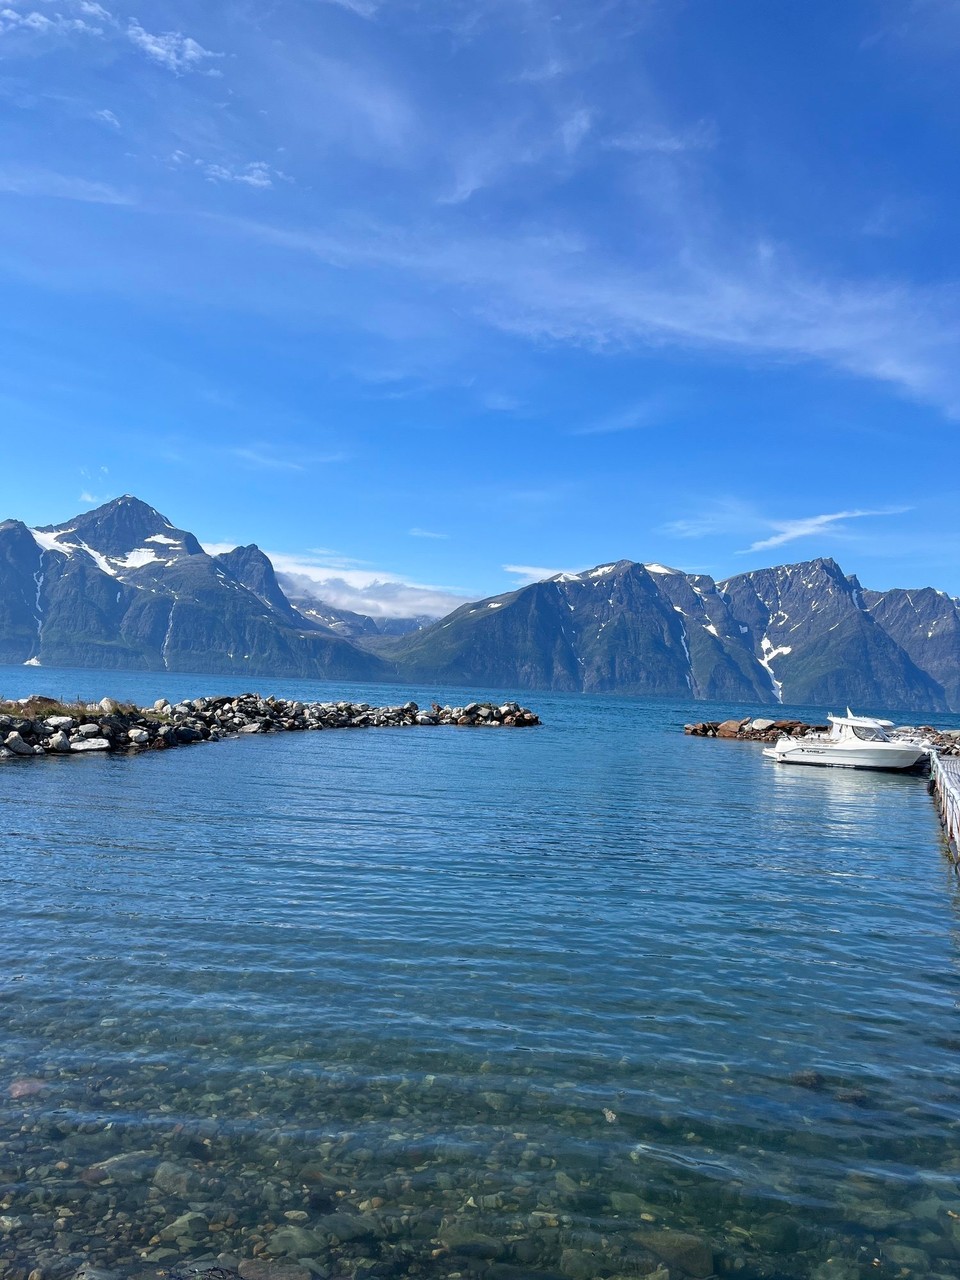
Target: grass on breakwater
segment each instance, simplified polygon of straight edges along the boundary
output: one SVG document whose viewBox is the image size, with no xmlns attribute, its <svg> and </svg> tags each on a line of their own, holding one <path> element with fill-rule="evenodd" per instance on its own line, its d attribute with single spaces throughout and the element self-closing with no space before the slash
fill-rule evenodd
<svg viewBox="0 0 960 1280">
<path fill-rule="evenodd" d="M 103 714 L 103 708 L 98 704 L 92 704 L 81 700 L 66 702 L 41 695 L 33 695 L 23 700 L 0 700 L 0 715 L 20 720 L 42 720 L 52 717 L 69 717 L 80 720 L 87 719 L 92 715 Z M 139 708 L 135 703 L 116 703 L 115 715 L 142 717 L 162 723 L 169 722 L 169 716 L 156 711 Z"/>
</svg>

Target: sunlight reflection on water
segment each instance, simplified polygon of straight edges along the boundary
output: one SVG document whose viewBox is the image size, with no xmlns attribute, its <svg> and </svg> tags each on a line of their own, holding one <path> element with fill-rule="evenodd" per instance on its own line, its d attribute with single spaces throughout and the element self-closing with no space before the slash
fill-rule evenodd
<svg viewBox="0 0 960 1280">
<path fill-rule="evenodd" d="M 132 1275 L 191 1259 L 250 1258 L 256 1250 L 310 1260 L 317 1273 L 529 1275 L 644 1274 L 666 1258 L 662 1229 L 692 1233 L 718 1268 L 744 1275 L 847 1275 L 826 1265 L 958 1274 L 957 1191 L 957 887 L 940 853 L 936 816 L 920 779 L 777 766 L 752 745 L 686 739 L 679 730 L 697 708 L 626 700 L 530 696 L 547 723 L 539 731 L 371 730 L 242 740 L 134 758 L 29 762 L 0 772 L 0 884 L 8 925 L 0 941 L 0 1185 L 11 1220 L 0 1254 L 58 1276 L 85 1258 Z M 118 696 L 196 692 L 188 678 L 110 677 Z M 197 1236 L 162 1234 L 190 1210 L 204 1217 Z M 367 700 L 400 701 L 409 691 L 365 689 Z M 72 1227 L 54 1229 L 54 1207 L 70 1206 Z M 10 1084 L 36 1080 L 35 1093 L 12 1097 Z M 673 1248 L 672 1277 L 694 1265 Z"/>
</svg>

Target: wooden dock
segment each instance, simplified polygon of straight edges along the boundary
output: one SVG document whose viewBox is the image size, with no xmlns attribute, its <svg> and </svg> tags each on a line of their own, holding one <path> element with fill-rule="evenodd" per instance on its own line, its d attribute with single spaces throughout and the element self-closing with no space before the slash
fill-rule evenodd
<svg viewBox="0 0 960 1280">
<path fill-rule="evenodd" d="M 947 756 L 943 757 L 933 754 L 931 760 L 931 780 L 933 791 L 944 827 L 951 856 L 956 865 L 960 859 L 960 756 Z"/>
</svg>

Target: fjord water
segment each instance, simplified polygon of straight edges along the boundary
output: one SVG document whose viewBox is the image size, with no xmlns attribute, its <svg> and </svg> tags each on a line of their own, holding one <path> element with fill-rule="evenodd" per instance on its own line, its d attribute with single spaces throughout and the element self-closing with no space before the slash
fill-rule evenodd
<svg viewBox="0 0 960 1280">
<path fill-rule="evenodd" d="M 535 731 L 416 729 L 259 736 L 133 757 L 49 758 L 0 766 L 0 1198 L 0 1257 L 14 1270 L 71 1275 L 84 1260 L 132 1277 L 198 1262 L 281 1255 L 319 1276 L 643 1276 L 662 1261 L 674 1277 L 715 1269 L 744 1276 L 960 1275 L 958 889 L 922 779 L 776 766 L 753 744 L 684 738 L 684 721 L 751 708 L 528 694 L 545 723 Z M 4 695 L 176 697 L 241 690 L 212 678 L 0 670 Z M 467 692 L 255 681 L 258 690 L 288 697 L 463 701 Z"/>
</svg>

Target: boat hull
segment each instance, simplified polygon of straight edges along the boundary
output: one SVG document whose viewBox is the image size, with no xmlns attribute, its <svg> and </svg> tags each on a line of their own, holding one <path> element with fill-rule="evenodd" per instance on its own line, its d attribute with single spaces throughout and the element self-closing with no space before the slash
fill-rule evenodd
<svg viewBox="0 0 960 1280">
<path fill-rule="evenodd" d="M 764 754 L 782 763 L 814 766 L 904 772 L 916 770 L 925 763 L 927 752 L 922 748 L 885 742 L 857 745 L 845 743 L 812 742 L 801 740 L 789 740 L 782 745 L 778 743 L 764 750 Z"/>
</svg>

